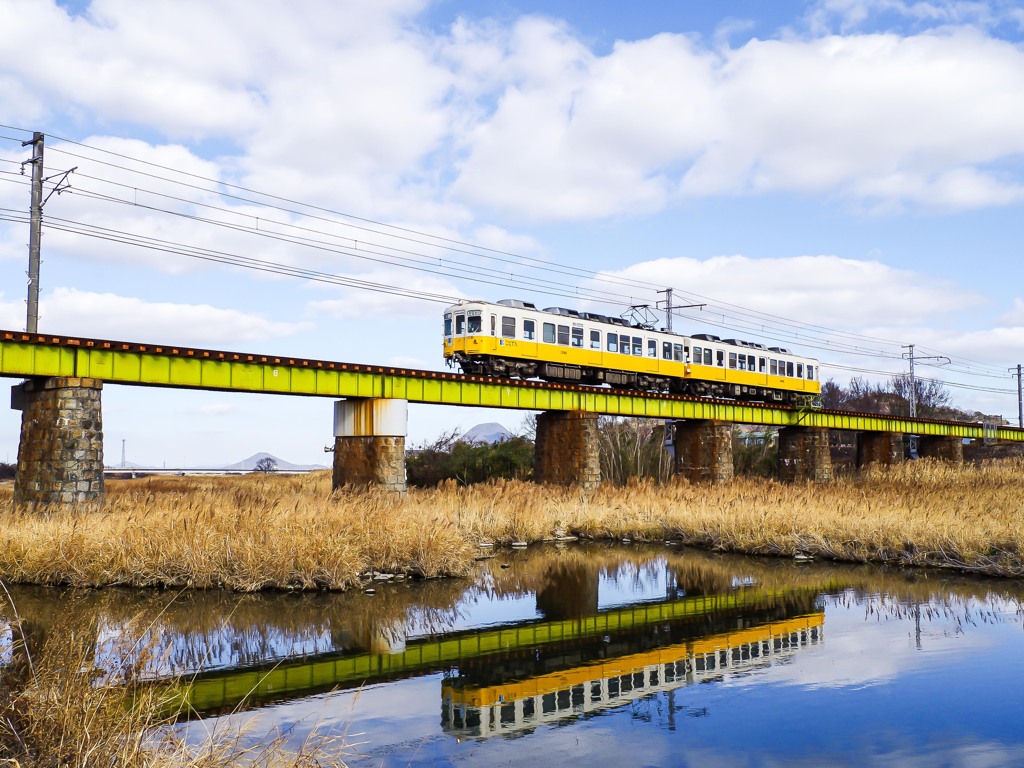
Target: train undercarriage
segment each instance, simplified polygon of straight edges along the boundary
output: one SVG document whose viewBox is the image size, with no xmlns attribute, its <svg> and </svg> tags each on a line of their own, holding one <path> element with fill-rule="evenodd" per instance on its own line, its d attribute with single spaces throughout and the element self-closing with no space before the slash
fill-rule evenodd
<svg viewBox="0 0 1024 768">
<path fill-rule="evenodd" d="M 464 373 L 500 377 L 526 379 L 538 378 L 552 382 L 598 386 L 607 385 L 614 389 L 676 394 L 803 406 L 810 399 L 807 393 L 722 382 L 679 378 L 556 363 L 483 356 L 469 357 L 457 352 L 450 361 L 458 364 Z"/>
</svg>

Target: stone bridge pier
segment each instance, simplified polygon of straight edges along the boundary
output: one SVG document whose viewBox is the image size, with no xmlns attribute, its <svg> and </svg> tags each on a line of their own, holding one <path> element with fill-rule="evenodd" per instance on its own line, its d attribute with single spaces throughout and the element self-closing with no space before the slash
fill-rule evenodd
<svg viewBox="0 0 1024 768">
<path fill-rule="evenodd" d="M 408 404 L 406 400 L 369 398 L 351 398 L 335 402 L 334 423 L 335 440 L 332 488 L 378 486 L 399 493 L 407 491 L 405 452 L 408 417 Z"/>
<path fill-rule="evenodd" d="M 963 463 L 964 458 L 962 438 L 947 436 L 919 436 L 918 441 L 918 455 L 922 458 L 932 458 L 955 463 Z"/>
<path fill-rule="evenodd" d="M 100 501 L 104 498 L 103 447 L 101 402 L 102 380 L 88 378 L 51 377 L 32 379 L 12 388 L 12 408 L 23 411 L 14 494 L 15 503 L 36 504 L 91 502 Z"/>
<path fill-rule="evenodd" d="M 887 432 L 858 432 L 856 439 L 856 465 L 858 469 L 873 464 L 886 467 L 904 462 L 904 446 L 902 434 Z"/>
<path fill-rule="evenodd" d="M 830 436 L 828 428 L 804 427 L 787 427 L 779 430 L 778 437 L 778 471 L 779 479 L 784 482 L 805 482 L 823 483 L 833 480 L 833 470 L 830 448 Z"/>
<path fill-rule="evenodd" d="M 548 483 L 568 486 L 576 485 L 586 489 L 597 488 L 601 480 L 597 414 L 578 411 L 545 411 L 537 415 L 536 426 L 534 480 L 538 483 Z"/>
<path fill-rule="evenodd" d="M 674 474 L 681 476 L 692 482 L 722 483 L 732 480 L 734 475 L 733 452 L 733 427 L 731 423 L 713 420 L 675 421 L 673 442 L 674 458 Z"/>
</svg>

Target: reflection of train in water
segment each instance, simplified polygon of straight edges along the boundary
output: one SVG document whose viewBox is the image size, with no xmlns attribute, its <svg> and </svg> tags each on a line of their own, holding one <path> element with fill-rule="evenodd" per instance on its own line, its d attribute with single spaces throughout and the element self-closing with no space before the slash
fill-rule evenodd
<svg viewBox="0 0 1024 768">
<path fill-rule="evenodd" d="M 788 349 L 705 334 L 687 336 L 630 323 L 619 318 L 555 307 L 539 310 L 532 303 L 508 299 L 497 302 L 463 301 L 444 310 L 444 356 L 449 365 L 458 364 L 465 373 L 549 380 L 647 391 L 800 404 L 821 394 L 817 360 L 792 354 Z"/>
<path fill-rule="evenodd" d="M 480 686 L 465 685 L 458 679 L 446 680 L 442 686 L 442 725 L 451 735 L 462 738 L 480 738 L 495 735 L 513 735 L 541 725 L 620 705 L 658 692 L 671 690 L 694 683 L 707 682 L 731 673 L 752 670 L 784 660 L 801 648 L 823 642 L 824 612 L 812 614 L 666 646 L 653 650 L 619 657 L 504 684 Z"/>
</svg>

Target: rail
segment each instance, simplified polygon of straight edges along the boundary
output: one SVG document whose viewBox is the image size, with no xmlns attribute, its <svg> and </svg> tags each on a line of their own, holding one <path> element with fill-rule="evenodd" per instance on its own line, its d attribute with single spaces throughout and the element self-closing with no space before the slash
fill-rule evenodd
<svg viewBox="0 0 1024 768">
<path fill-rule="evenodd" d="M 115 384 L 338 398 L 394 398 L 416 403 L 537 410 L 559 410 L 651 418 L 713 420 L 781 427 L 798 426 L 982 439 L 992 431 L 980 422 L 961 422 L 772 405 L 654 393 L 627 392 L 604 388 L 519 380 L 312 359 L 50 335 L 0 330 L 0 377 L 73 377 L 92 378 Z M 1024 442 L 1023 429 L 1001 425 L 995 428 L 996 439 Z"/>
</svg>

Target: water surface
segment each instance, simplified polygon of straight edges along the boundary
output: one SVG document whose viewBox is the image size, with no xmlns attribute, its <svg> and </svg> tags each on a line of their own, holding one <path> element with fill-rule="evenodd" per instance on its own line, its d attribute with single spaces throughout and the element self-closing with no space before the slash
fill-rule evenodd
<svg viewBox="0 0 1024 768">
<path fill-rule="evenodd" d="M 297 746 L 313 732 L 346 734 L 352 766 L 461 765 L 745 766 L 1024 766 L 1022 586 L 1019 582 L 971 579 L 943 573 L 712 555 L 669 547 L 567 546 L 498 553 L 480 561 L 471 579 L 375 585 L 375 593 L 241 596 L 214 592 L 171 594 L 106 590 L 79 597 L 44 589 L 12 589 L 30 647 L 41 648 L 58 615 L 77 611 L 95 627 L 98 658 L 123 653 L 115 641 L 133 616 L 160 651 L 145 662 L 149 675 L 189 674 L 194 718 L 181 726 L 194 739 L 211 730 L 248 725 L 245 738 L 259 742 L 273 731 Z M 0 662 L 17 663 L 10 624 L 3 624 Z"/>
</svg>

